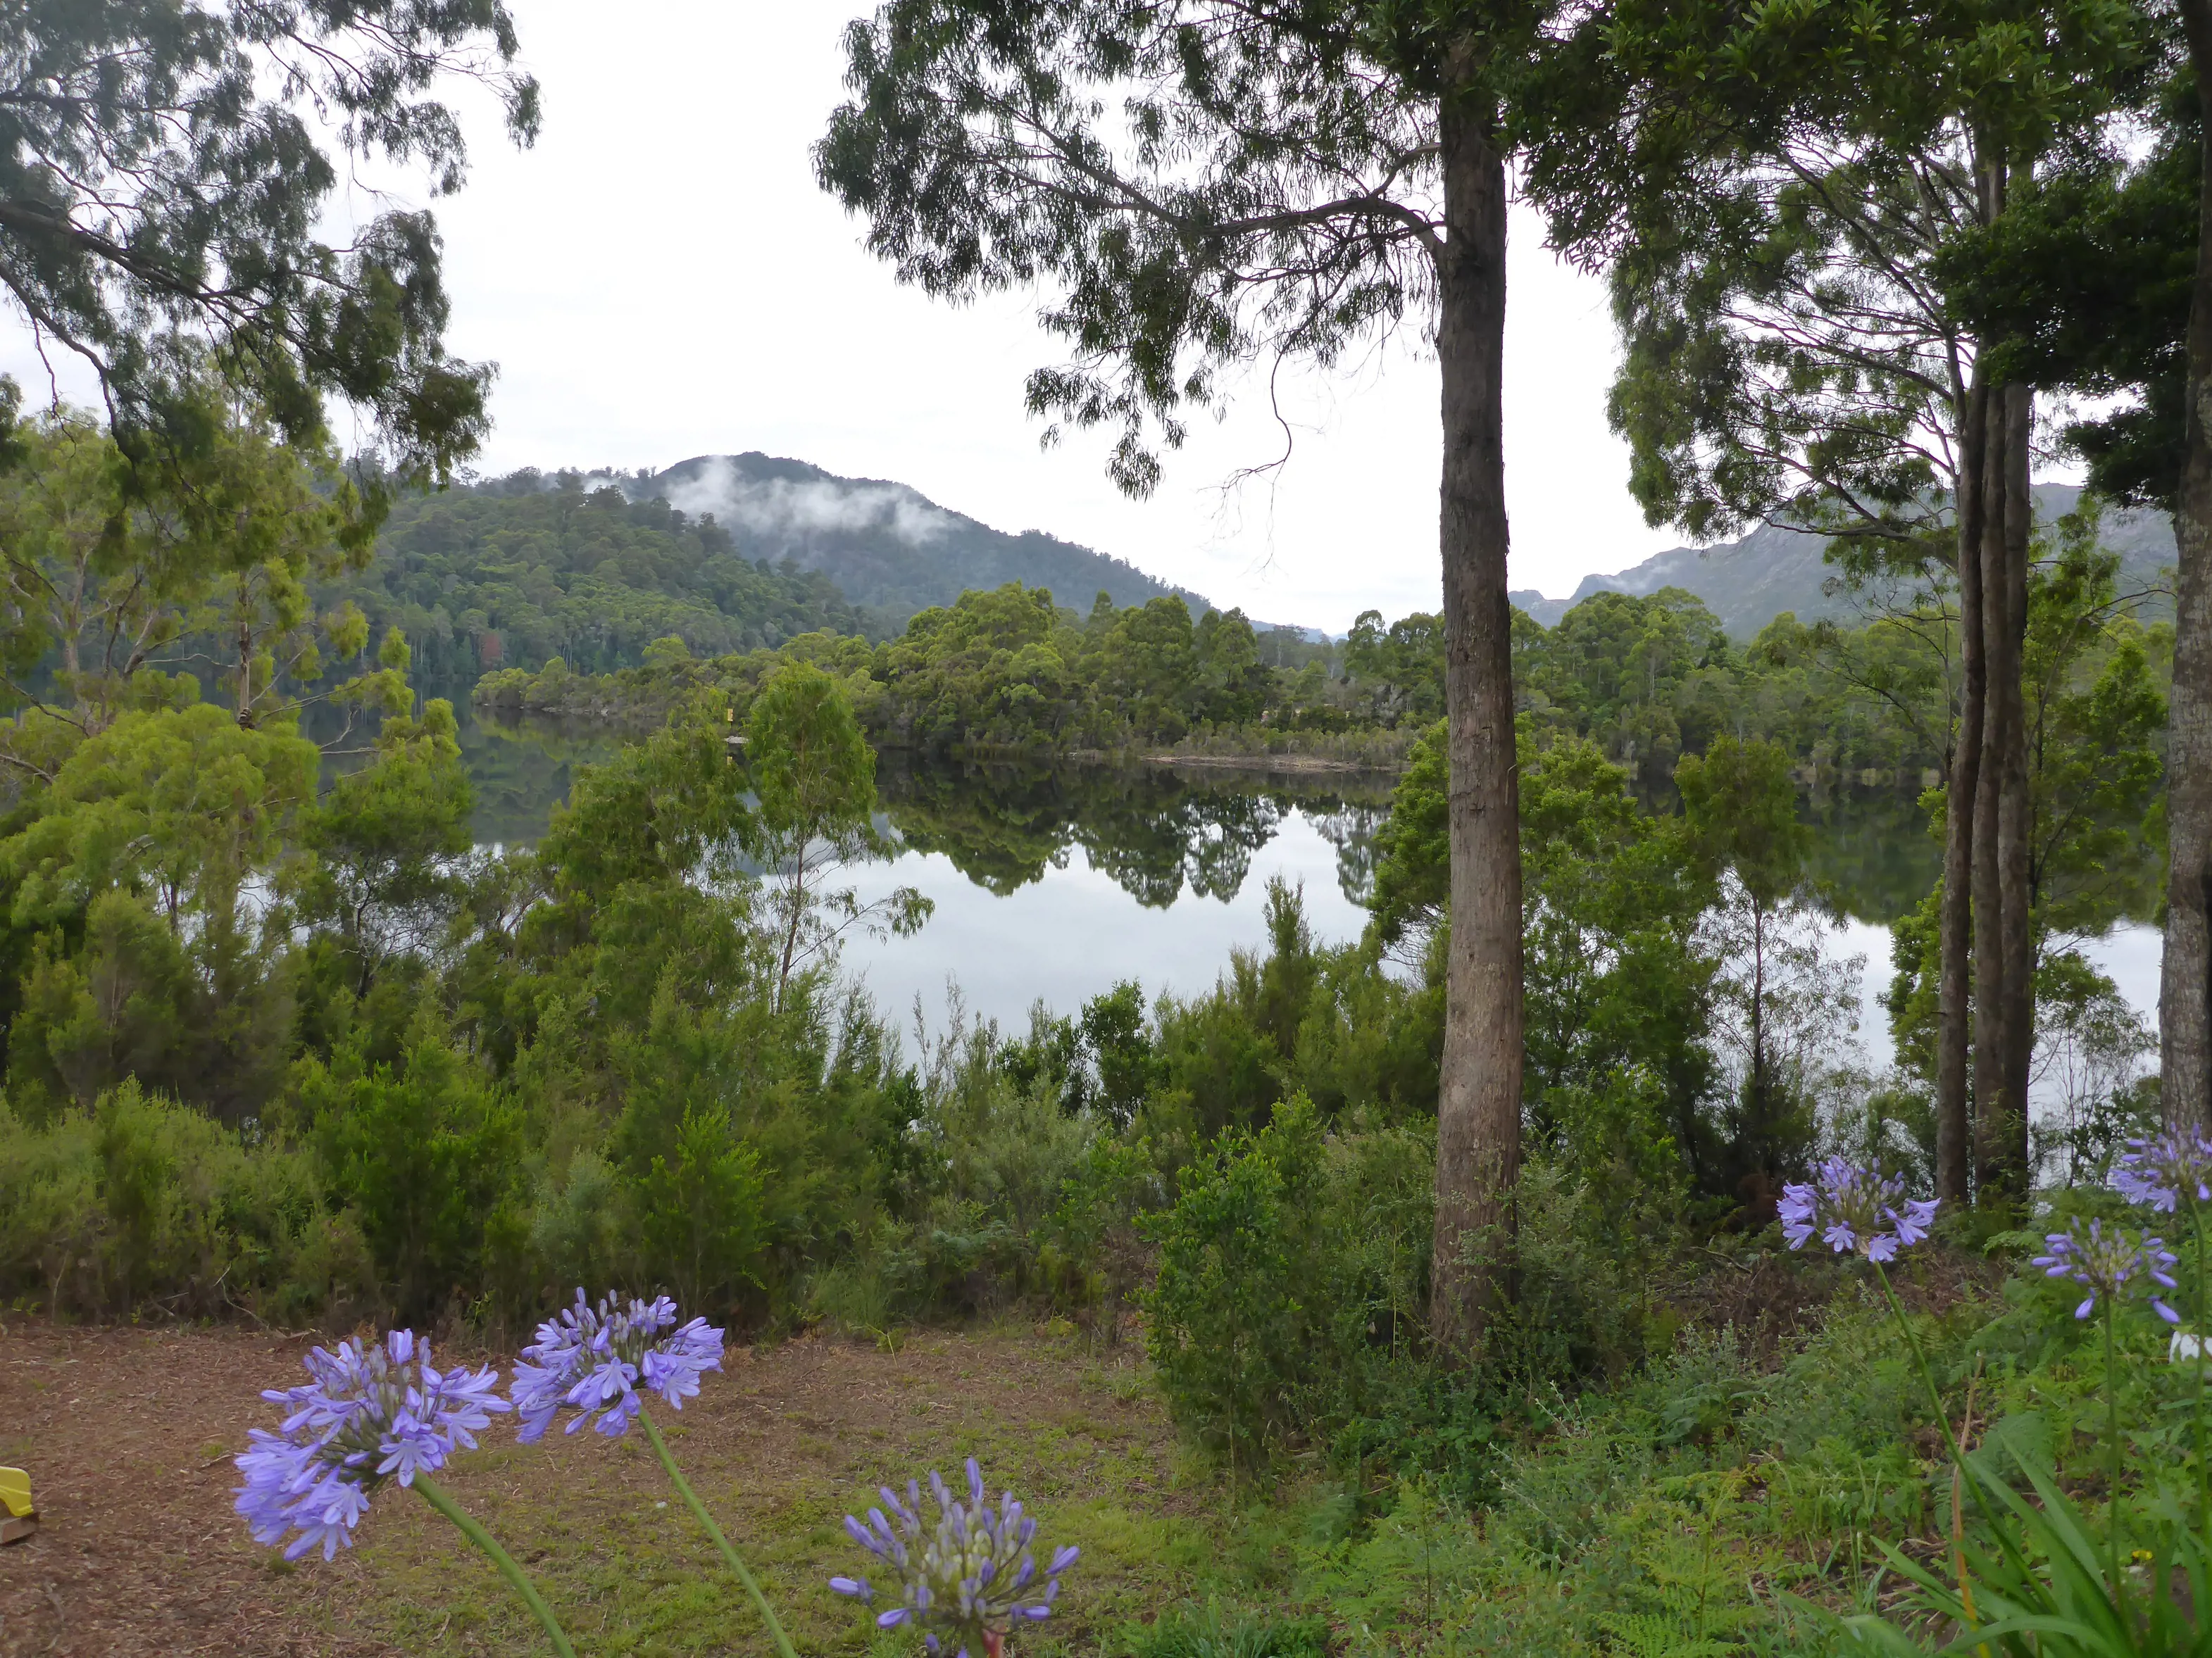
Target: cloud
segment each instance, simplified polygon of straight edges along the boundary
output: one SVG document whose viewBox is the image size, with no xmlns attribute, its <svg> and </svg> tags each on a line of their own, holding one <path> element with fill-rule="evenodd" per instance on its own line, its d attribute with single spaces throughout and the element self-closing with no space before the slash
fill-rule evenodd
<svg viewBox="0 0 2212 1658">
<path fill-rule="evenodd" d="M 716 457 L 694 477 L 659 486 L 672 506 L 694 517 L 711 513 L 723 526 L 768 537 L 804 537 L 823 533 L 884 531 L 914 547 L 937 542 L 956 525 L 956 518 L 902 485 L 823 480 L 750 479 L 739 475 L 726 458 Z"/>
</svg>

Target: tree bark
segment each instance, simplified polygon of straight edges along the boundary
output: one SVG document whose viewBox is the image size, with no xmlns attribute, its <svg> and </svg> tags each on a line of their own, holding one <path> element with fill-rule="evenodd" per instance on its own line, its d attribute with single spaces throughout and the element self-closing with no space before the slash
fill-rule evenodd
<svg viewBox="0 0 2212 1658">
<path fill-rule="evenodd" d="M 1981 562 L 1985 701 L 1976 802 L 1973 865 L 1974 1018 L 1977 1187 L 1980 1193 L 2025 1195 L 2027 1181 L 2026 1049 L 2033 1028 L 2022 962 L 2029 947 L 2027 895 L 2027 804 L 2025 712 L 2021 680 L 2026 598 L 2029 388 L 2009 383 L 1990 390 L 1985 417 Z"/>
<path fill-rule="evenodd" d="M 1970 1199 L 1972 904 L 1974 831 L 1986 688 L 1980 561 L 1983 519 L 1983 471 L 1989 392 L 1984 374 L 1976 370 L 1960 423 L 1960 459 L 1956 493 L 1961 704 L 1947 775 L 1944 884 L 1939 914 L 1939 999 L 1936 1069 L 1936 1195 L 1945 1202 L 1964 1205 Z"/>
<path fill-rule="evenodd" d="M 2203 127 L 2198 252 L 2186 338 L 2185 441 L 2174 517 L 2177 549 L 2176 634 L 2167 756 L 2169 866 L 2160 993 L 2161 1096 L 2166 1122 L 2179 1128 L 2212 1129 L 2212 0 L 2183 0 L 2179 7 L 2195 76 Z"/>
<path fill-rule="evenodd" d="M 2033 809 L 2024 681 L 2028 576 L 2034 512 L 2030 478 L 2033 390 L 2027 384 L 2011 383 L 2003 387 L 2004 465 L 1999 481 L 2004 504 L 2002 531 L 2008 660 L 2003 688 L 2004 747 L 1998 785 L 1998 866 L 2002 903 L 2002 983 L 2007 1008 L 2002 1133 L 2004 1165 L 2013 1193 L 2024 1199 L 2033 1181 L 2028 1093 L 2035 1023 L 2032 860 Z M 1993 394 L 1991 416 L 1998 413 Z"/>
<path fill-rule="evenodd" d="M 1492 107 L 1473 93 L 1446 91 L 1438 118 L 1446 233 L 1438 267 L 1443 455 L 1440 510 L 1449 728 L 1450 886 L 1445 1029 L 1438 1102 L 1436 1207 L 1431 1283 L 1431 1335 L 1440 1351 L 1465 1357 L 1477 1354 L 1494 1311 L 1509 1292 L 1514 1229 L 1512 1196 L 1520 1163 L 1522 1049 L 1522 908 L 1501 405 L 1506 228 L 1505 178 Z"/>
<path fill-rule="evenodd" d="M 2002 524 L 2002 507 L 1994 476 L 2002 470 L 2002 423 L 1991 411 L 1999 400 L 1993 393 L 1984 404 L 1982 532 L 1975 554 L 1981 570 L 1982 632 L 1985 691 L 1972 835 L 1972 916 L 1973 957 L 1973 1066 L 1975 1171 L 1978 1193 L 1993 1193 L 2000 1148 L 1996 1117 L 2002 1095 L 2005 1005 L 2002 992 L 2002 902 L 1998 894 L 1997 804 L 2001 740 L 1996 707 L 2003 660 L 2002 647 L 2003 595 L 2001 539 L 1989 531 L 1991 517 Z"/>
</svg>

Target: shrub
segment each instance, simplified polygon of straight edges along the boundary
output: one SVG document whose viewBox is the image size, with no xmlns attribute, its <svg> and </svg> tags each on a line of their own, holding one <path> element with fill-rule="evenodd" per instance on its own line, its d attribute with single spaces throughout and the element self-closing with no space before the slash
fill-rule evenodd
<svg viewBox="0 0 2212 1658">
<path fill-rule="evenodd" d="M 529 1226 L 520 1205 L 525 1139 L 521 1113 L 511 1097 L 437 1031 L 419 1027 L 402 1065 L 365 1066 L 356 1048 L 340 1048 L 330 1067 L 305 1060 L 299 1082 L 301 1104 L 313 1123 L 313 1142 L 326 1188 L 336 1201 L 355 1209 L 396 1315 L 409 1321 L 432 1320 L 457 1303 L 464 1307 L 489 1295 L 511 1302 L 518 1297 L 517 1270 Z"/>
<path fill-rule="evenodd" d="M 735 1297 L 742 1284 L 760 1284 L 757 1268 L 768 1241 L 769 1225 L 763 1206 L 763 1178 L 757 1154 L 732 1137 L 726 1113 L 694 1106 L 684 1114 L 671 1157 L 656 1156 L 639 1187 L 638 1211 L 647 1281 L 672 1286 L 682 1305 L 724 1306 Z"/>
<path fill-rule="evenodd" d="M 216 1123 L 198 1110 L 145 1093 L 131 1080 L 102 1096 L 90 1110 L 70 1110 L 40 1127 L 0 1110 L 0 1298 L 44 1305 L 50 1315 L 124 1315 L 149 1306 L 178 1316 L 218 1316 L 241 1310 L 285 1325 L 370 1303 L 376 1275 L 351 1217 L 330 1212 L 313 1157 L 289 1144 Z"/>
<path fill-rule="evenodd" d="M 852 1266 L 858 1278 L 872 1284 L 855 1305 L 896 1304 L 909 1317 L 932 1312 L 964 1312 L 1051 1289 L 1055 1263 L 1045 1249 L 1070 1180 L 1083 1166 L 1100 1126 L 1095 1113 L 1066 1110 L 1066 1082 L 1056 1066 L 1032 1064 L 1038 1041 L 1009 1044 L 989 1022 L 971 1025 L 956 1003 L 944 1035 L 931 1043 L 904 1096 L 918 1108 L 907 1123 L 900 1180 L 889 1217 L 869 1235 Z"/>
<path fill-rule="evenodd" d="M 1148 1349 L 1176 1420 L 1234 1457 L 1260 1456 L 1364 1413 L 1390 1362 L 1419 1351 L 1427 1269 L 1432 1153 L 1419 1136 L 1401 1131 L 1370 1131 L 1328 1139 L 1311 1103 L 1300 1095 L 1278 1108 L 1270 1124 L 1255 1135 L 1231 1130 L 1206 1157 L 1183 1171 L 1179 1198 L 1148 1226 L 1158 1250 L 1158 1279 L 1146 1300 Z"/>
</svg>

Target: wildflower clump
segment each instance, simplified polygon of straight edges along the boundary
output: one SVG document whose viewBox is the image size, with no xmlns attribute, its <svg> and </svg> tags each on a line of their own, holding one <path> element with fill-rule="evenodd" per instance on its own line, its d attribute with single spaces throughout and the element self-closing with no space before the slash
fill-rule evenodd
<svg viewBox="0 0 2212 1658">
<path fill-rule="evenodd" d="M 908 1624 L 921 1631 L 933 1655 L 952 1647 L 956 1658 L 997 1658 L 1006 1634 L 1016 1623 L 1046 1619 L 1060 1590 L 1060 1576 L 1080 1554 L 1073 1546 L 1057 1550 L 1040 1576 L 1031 1547 L 1037 1525 L 1009 1491 L 990 1506 L 978 1464 L 972 1457 L 966 1464 L 969 1501 L 956 1501 L 935 1472 L 928 1479 L 939 1515 L 933 1528 L 924 1526 L 918 1482 L 909 1481 L 905 1501 L 886 1486 L 879 1490 L 889 1513 L 872 1508 L 866 1523 L 848 1515 L 845 1524 L 853 1538 L 896 1573 L 901 1582 L 901 1604 L 881 1612 L 874 1621 L 884 1630 Z M 840 1576 L 830 1580 L 833 1590 L 872 1606 L 877 1592 L 867 1579 Z"/>
<path fill-rule="evenodd" d="M 1836 1253 L 1854 1253 L 1880 1265 L 1893 1260 L 1899 1249 L 1923 1242 L 1932 1226 L 1938 1199 L 1905 1199 L 1903 1179 L 1854 1165 L 1838 1156 L 1823 1162 L 1811 1181 L 1786 1185 L 1778 1212 L 1790 1248 L 1799 1248 L 1817 1232 Z"/>
<path fill-rule="evenodd" d="M 659 1395 L 679 1412 L 684 1399 L 696 1396 L 703 1372 L 720 1370 L 725 1334 L 697 1316 L 678 1327 L 676 1304 L 665 1296 L 648 1303 L 633 1297 L 625 1305 L 611 1294 L 592 1305 L 579 1287 L 574 1305 L 539 1326 L 535 1340 L 514 1368 L 512 1399 L 521 1424 L 517 1437 L 526 1443 L 538 1439 L 564 1405 L 580 1412 L 566 1430 L 572 1434 L 589 1421 L 610 1437 L 623 1435 L 641 1409 L 640 1388 Z"/>
<path fill-rule="evenodd" d="M 2169 1324 L 2179 1323 L 2180 1315 L 2155 1293 L 2153 1285 L 2172 1291 L 2178 1286 L 2170 1273 L 2177 1257 L 2163 1248 L 2162 1240 L 2117 1227 L 2106 1231 L 2099 1219 L 2074 1220 L 2065 1232 L 2046 1235 L 2048 1254 L 2034 1258 L 2033 1264 L 2045 1267 L 2046 1278 L 2068 1278 L 2087 1287 L 2089 1292 L 2075 1311 L 2076 1320 L 2087 1320 L 2101 1295 L 2116 1303 L 2132 1293 L 2146 1292 L 2152 1309 Z"/>
<path fill-rule="evenodd" d="M 489 1425 L 489 1415 L 510 1408 L 497 1394 L 497 1370 L 434 1369 L 429 1344 L 398 1329 L 378 1343 L 344 1342 L 334 1352 L 319 1346 L 303 1361 L 311 1378 L 306 1385 L 264 1391 L 264 1400 L 291 1407 L 277 1434 L 254 1429 L 249 1448 L 234 1460 L 246 1482 L 235 1491 L 237 1511 L 248 1521 L 258 1541 L 273 1546 L 296 1531 L 284 1552 L 295 1560 L 319 1544 L 326 1559 L 348 1546 L 375 1490 L 389 1479 L 405 1486 L 442 1467 L 456 1450 L 475 1448 L 475 1432 Z"/>
<path fill-rule="evenodd" d="M 2175 1130 L 2147 1139 L 2132 1140 L 2114 1172 L 2112 1183 L 2130 1201 L 2172 1215 L 2179 1206 L 2212 1202 L 2212 1142 L 2200 1133 Z"/>
</svg>

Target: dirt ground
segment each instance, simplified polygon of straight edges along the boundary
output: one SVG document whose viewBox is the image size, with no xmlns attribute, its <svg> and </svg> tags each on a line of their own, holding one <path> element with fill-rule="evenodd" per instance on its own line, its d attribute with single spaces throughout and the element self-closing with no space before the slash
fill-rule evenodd
<svg viewBox="0 0 2212 1658">
<path fill-rule="evenodd" d="M 105 1655 L 363 1655 L 409 1649 L 518 1650 L 535 1644 L 491 1576 L 422 1503 L 395 1491 L 380 1496 L 353 1552 L 287 1568 L 254 1542 L 231 1508 L 232 1460 L 252 1427 L 276 1423 L 259 1390 L 296 1382 L 310 1338 L 202 1329 L 76 1329 L 21 1322 L 0 1327 L 0 1462 L 30 1470 L 42 1526 L 32 1539 L 0 1551 L 0 1653 L 6 1658 L 105 1658 Z M 1157 1403 L 1126 1357 L 1102 1364 L 1067 1341 L 1009 1334 L 925 1336 L 895 1351 L 818 1337 L 732 1354 L 681 1418 L 658 1413 L 693 1482 L 734 1534 L 769 1539 L 753 1562 L 791 1622 L 802 1650 L 860 1644 L 828 1619 L 852 1610 L 820 1593 L 821 1573 L 844 1569 L 837 1518 L 877 1482 L 938 1466 L 951 1475 L 972 1448 L 994 1474 L 1083 1521 L 1103 1542 L 1098 1614 L 1136 1593 L 1132 1574 L 1158 1573 L 1162 1530 L 1197 1503 L 1178 1489 L 1178 1456 Z M 764 1650 L 737 1630 L 736 1601 L 690 1606 L 714 1563 L 669 1510 L 668 1489 L 640 1436 L 612 1445 L 589 1433 L 532 1451 L 495 1430 L 484 1450 L 457 1464 L 448 1485 L 542 1580 L 581 1651 Z M 1116 1572 L 1113 1537 L 1128 1535 L 1130 1559 Z"/>
</svg>

